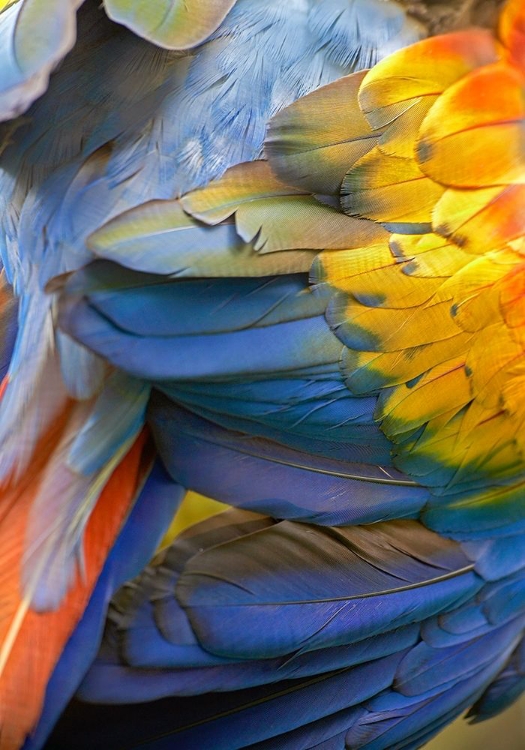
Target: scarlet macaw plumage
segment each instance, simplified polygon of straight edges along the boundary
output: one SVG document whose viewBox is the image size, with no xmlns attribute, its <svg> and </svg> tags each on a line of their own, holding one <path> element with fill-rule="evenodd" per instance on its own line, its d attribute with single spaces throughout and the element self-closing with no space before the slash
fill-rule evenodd
<svg viewBox="0 0 525 750">
<path fill-rule="evenodd" d="M 15 303 L 6 285 L 5 375 L 0 417 L 4 557 L 0 663 L 0 748 L 40 748 L 73 693 L 78 695 L 46 746 L 111 747 L 418 748 L 466 707 L 480 718 L 495 713 L 521 693 L 524 614 L 522 382 L 524 4 L 510 0 L 493 26 L 498 3 L 445 8 L 437 29 L 423 4 L 342 2 L 136 3 L 106 0 L 107 15 L 96 3 L 56 1 L 52 25 L 41 0 L 18 0 L 0 13 L 0 33 L 13 42 L 3 50 L 3 134 L 0 175 L 5 271 L 19 299 L 17 343 L 11 344 Z M 194 489 L 235 508 L 190 528 L 145 568 L 185 491 Z M 46 84 L 51 71 L 73 45 L 75 12 L 80 5 L 78 42 Z M 141 573 L 114 597 L 97 657 L 106 607 L 118 586 Z M 23 684 L 32 684 L 31 701 L 19 701 Z M 488 28 L 456 30 L 477 18 Z M 351 73 L 396 50 L 370 70 Z M 420 41 L 430 30 L 450 33 Z"/>
</svg>

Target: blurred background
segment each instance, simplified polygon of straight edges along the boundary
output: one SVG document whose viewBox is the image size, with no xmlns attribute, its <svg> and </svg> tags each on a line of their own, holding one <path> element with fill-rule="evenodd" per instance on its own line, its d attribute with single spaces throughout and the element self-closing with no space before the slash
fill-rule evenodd
<svg viewBox="0 0 525 750">
<path fill-rule="evenodd" d="M 491 720 L 474 725 L 470 725 L 462 718 L 457 720 L 432 741 L 426 745 L 426 750 L 525 750 L 525 696 L 505 712 Z"/>
</svg>

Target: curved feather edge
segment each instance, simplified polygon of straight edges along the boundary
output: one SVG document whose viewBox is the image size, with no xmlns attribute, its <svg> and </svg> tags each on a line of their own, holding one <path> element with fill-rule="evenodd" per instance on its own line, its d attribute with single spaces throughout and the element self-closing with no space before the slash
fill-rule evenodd
<svg viewBox="0 0 525 750">
<path fill-rule="evenodd" d="M 237 0 L 168 0 L 145 3 L 137 2 L 137 0 L 103 0 L 106 11 L 111 19 L 126 26 L 136 34 L 157 45 L 171 50 L 185 50 L 190 49 L 206 41 L 216 31 Z"/>
<path fill-rule="evenodd" d="M 154 433 L 159 452 L 174 480 L 189 488 L 227 504 L 274 516 L 323 524 L 344 525 L 354 523 L 369 523 L 390 518 L 415 517 L 428 500 L 428 493 L 405 476 L 388 468 L 339 461 L 294 450 L 276 442 L 225 429 L 190 412 L 174 403 L 171 399 L 154 392 L 149 406 L 148 419 Z M 223 466 L 229 466 L 231 471 L 225 472 Z"/>
<path fill-rule="evenodd" d="M 46 684 L 64 646 L 82 614 L 104 562 L 108 548 L 112 545 L 140 485 L 151 464 L 151 460 L 148 456 L 146 431 L 142 432 L 110 478 L 103 491 L 86 527 L 83 546 L 84 568 L 83 576 L 77 575 L 73 586 L 56 610 L 38 614 L 31 609 L 21 589 L 21 563 L 27 519 L 35 492 L 34 479 L 38 480 L 39 471 L 46 464 L 55 434 L 61 428 L 59 423 L 41 439 L 32 468 L 34 472 L 20 485 L 3 491 L 2 501 L 6 510 L 0 529 L 0 533 L 4 538 L 0 579 L 2 583 L 2 601 L 4 616 L 1 638 L 0 665 L 1 669 L 0 686 L 1 724 L 0 748 L 7 750 L 20 746 L 28 733 L 34 728 L 41 710 Z M 21 703 L 20 696 L 30 680 L 32 687 L 30 698 Z"/>
<path fill-rule="evenodd" d="M 76 38 L 75 13 L 84 0 L 22 0 L 5 9 L 0 15 L 0 67 L 2 71 L 2 81 L 0 85 L 0 121 L 9 120 L 25 112 L 34 101 L 46 91 L 51 71 L 74 45 Z"/>
<path fill-rule="evenodd" d="M 112 595 L 126 581 L 137 575 L 149 561 L 180 503 L 185 490 L 170 479 L 158 460 L 154 465 L 131 511 L 108 556 L 83 615 L 67 643 L 48 682 L 41 716 L 38 724 L 23 746 L 23 750 L 40 750 L 57 719 L 76 689 L 85 672 L 94 658 L 102 635 L 106 610 Z"/>
</svg>

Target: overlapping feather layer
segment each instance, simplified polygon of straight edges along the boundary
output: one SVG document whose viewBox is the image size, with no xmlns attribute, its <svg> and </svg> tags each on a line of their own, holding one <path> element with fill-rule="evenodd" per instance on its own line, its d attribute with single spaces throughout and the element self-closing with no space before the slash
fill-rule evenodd
<svg viewBox="0 0 525 750">
<path fill-rule="evenodd" d="M 253 747 L 416 748 L 468 705 L 479 718 L 503 708 L 523 689 L 522 635 L 524 598 L 522 385 L 523 117 L 522 2 L 507 3 L 498 36 L 478 29 L 422 42 L 387 59 L 370 72 L 341 79 L 299 100 L 272 119 L 266 143 L 267 160 L 236 166 L 217 181 L 173 201 L 153 201 L 120 215 L 91 235 L 87 244 L 100 259 L 64 285 L 60 323 L 65 330 L 119 367 L 156 384 L 148 415 L 162 458 L 174 479 L 226 502 L 285 521 L 234 511 L 190 530 L 114 601 L 103 647 L 80 690 L 85 701 L 141 705 L 88 712 L 76 703 L 53 740 L 60 748 L 80 720 L 87 748 L 98 737 L 92 719 L 101 716 L 118 736 L 134 710 L 146 716 L 139 739 L 150 747 Z M 189 702 L 186 698 L 212 689 L 220 694 Z M 310 287 L 304 275 L 313 259 Z M 435 577 L 426 565 L 447 571 Z"/>
<path fill-rule="evenodd" d="M 141 428 L 151 385 L 148 418 L 171 482 L 158 465 L 121 534 L 122 554 L 129 555 L 145 502 L 156 502 L 139 554 L 143 563 L 181 495 L 180 483 L 266 517 L 247 518 L 242 510 L 189 533 L 135 585 L 136 597 L 119 596 L 103 651 L 82 688 L 85 699 L 124 702 L 222 689 L 215 707 L 196 700 L 187 726 L 167 717 L 166 737 L 152 738 L 147 720 L 142 728 L 151 747 L 187 746 L 242 747 L 415 747 L 489 688 L 475 710 L 486 716 L 521 690 L 523 613 L 522 568 L 523 405 L 519 396 L 523 378 L 523 3 L 511 0 L 502 17 L 498 39 L 488 31 L 457 32 L 401 51 L 368 73 L 341 79 L 294 103 L 271 121 L 264 160 L 227 168 L 260 156 L 267 118 L 312 89 L 422 34 L 396 3 L 372 2 L 387 20 L 378 40 L 368 3 L 234 3 L 140 3 L 106 0 L 109 15 L 166 49 L 158 49 L 110 24 L 93 2 L 81 9 L 81 43 L 52 79 L 50 92 L 21 120 L 2 130 L 3 260 L 21 300 L 19 336 L 4 387 L 2 476 L 23 475 L 46 428 L 49 441 L 35 472 L 37 489 L 14 483 L 16 542 L 10 549 L 20 569 L 6 615 L 2 659 L 9 668 L 5 706 L 12 704 L 21 675 L 13 648 L 25 614 L 41 665 L 37 609 L 57 608 L 57 638 L 42 668 L 32 704 L 0 736 L 0 743 L 19 744 L 38 716 L 46 680 L 93 589 L 93 604 L 66 648 L 48 687 L 42 724 L 26 747 L 38 747 L 92 657 L 106 600 L 117 583 L 137 571 L 114 556 L 103 565 L 151 462 L 141 460 Z M 73 2 L 55 2 L 60 24 L 50 25 L 39 0 L 19 0 L 0 14 L 0 33 L 13 36 L 20 54 L 6 53 L 11 84 L 2 92 L 6 118 L 23 110 L 41 93 L 51 70 L 72 43 Z M 58 307 L 42 288 L 58 274 L 72 273 L 94 256 L 101 260 L 46 287 L 62 293 Z M 130 474 L 121 499 L 103 487 L 124 473 Z M 83 540 L 88 552 L 88 578 L 81 581 Z M 207 42 L 186 57 L 168 50 L 192 46 Z M 431 532 L 416 519 L 463 544 Z M 14 424 L 25 439 L 14 441 Z"/>
</svg>

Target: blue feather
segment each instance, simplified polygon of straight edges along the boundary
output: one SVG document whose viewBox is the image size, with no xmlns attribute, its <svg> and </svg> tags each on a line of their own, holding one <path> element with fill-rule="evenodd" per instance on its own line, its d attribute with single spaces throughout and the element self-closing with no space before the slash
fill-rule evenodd
<svg viewBox="0 0 525 750">
<path fill-rule="evenodd" d="M 154 662 L 150 667 L 125 664 L 124 659 L 128 655 L 127 646 L 114 647 L 111 652 L 106 641 L 76 694 L 80 699 L 92 703 L 116 704 L 135 703 L 154 700 L 169 696 L 190 696 L 216 691 L 223 692 L 250 688 L 255 686 L 316 675 L 359 664 L 403 651 L 417 640 L 417 627 L 409 626 L 369 640 L 365 643 L 331 648 L 280 659 L 238 661 L 207 655 L 208 666 L 179 666 L 175 662 L 183 649 L 172 647 L 170 654 L 166 643 L 157 642 Z M 136 636 L 132 631 L 125 632 L 125 638 L 140 638 L 142 633 L 147 639 L 149 632 L 137 630 Z M 138 620 L 133 626 L 140 627 Z"/>
<path fill-rule="evenodd" d="M 511 656 L 508 662 L 487 689 L 476 704 L 470 710 L 468 716 L 476 722 L 484 720 L 497 714 L 509 707 L 525 690 L 525 639 L 522 639 Z"/>
<path fill-rule="evenodd" d="M 174 479 L 184 485 L 227 503 L 280 518 L 291 518 L 323 524 L 342 525 L 356 523 L 365 523 L 392 518 L 416 516 L 427 500 L 427 492 L 393 469 L 367 464 L 369 453 L 365 447 L 361 450 L 360 463 L 352 463 L 297 451 L 266 440 L 225 430 L 186 411 L 167 398 L 153 393 L 148 414 L 160 454 Z"/>
<path fill-rule="evenodd" d="M 462 546 L 468 556 L 476 562 L 476 569 L 485 580 L 497 580 L 521 570 L 525 567 L 525 535 L 514 535 L 498 539 L 489 539 L 481 541 L 464 542 Z"/>
<path fill-rule="evenodd" d="M 406 14 L 405 9 L 396 3 L 385 4 L 380 0 L 353 0 L 344 3 L 340 0 L 329 0 L 321 3 L 314 4 L 310 16 L 310 24 L 313 31 L 318 34 L 322 43 L 326 45 L 330 55 L 341 64 L 355 66 L 359 69 L 372 67 L 380 59 L 401 46 L 406 46 L 416 42 L 424 35 L 421 26 Z M 381 16 L 381 22 L 376 21 Z"/>
<path fill-rule="evenodd" d="M 502 660 L 500 656 L 491 666 L 477 672 L 474 676 L 460 682 L 450 689 L 433 696 L 406 697 L 394 692 L 384 694 L 366 704 L 366 711 L 346 734 L 346 747 L 358 747 L 364 750 L 399 750 L 420 745 L 424 738 L 431 736 L 467 708 L 480 694 L 485 683 L 499 670 Z"/>
<path fill-rule="evenodd" d="M 200 416 L 227 429 L 270 439 L 294 449 L 344 461 L 373 461 L 388 467 L 391 462 L 388 446 L 382 434 L 372 421 L 371 404 L 350 397 L 336 380 L 332 398 L 318 397 L 319 385 L 329 385 L 328 377 L 316 379 L 313 374 L 308 378 L 297 378 L 294 382 L 275 379 L 243 383 L 252 394 L 252 401 L 244 400 L 241 385 L 238 399 L 222 397 L 232 384 L 226 383 L 215 383 L 203 386 L 199 392 L 175 385 L 163 386 L 161 391 L 175 402 L 183 404 Z M 258 400 L 260 390 L 264 391 L 267 386 L 273 389 L 273 401 Z"/>
<path fill-rule="evenodd" d="M 197 747 L 212 747 L 216 750 L 235 750 L 265 739 L 273 738 L 303 726 L 309 732 L 309 724 L 331 716 L 374 695 L 391 684 L 401 653 L 360 666 L 340 670 L 310 679 L 285 681 L 277 685 L 200 698 L 182 699 L 166 699 L 152 703 L 133 706 L 133 717 L 141 715 L 142 721 L 131 729 L 129 707 L 112 706 L 104 719 L 103 707 L 96 707 L 92 714 L 99 717 L 95 722 L 88 706 L 72 705 L 73 716 L 85 717 L 80 729 L 75 730 L 79 749 L 123 746 L 143 743 L 153 750 L 172 750 L 174 746 L 181 750 L 192 750 Z M 60 733 L 51 737 L 51 746 L 56 750 L 67 747 L 67 716 Z M 272 721 L 268 720 L 268 709 L 272 709 Z M 104 728 L 102 737 L 100 731 L 101 724 Z"/>
<path fill-rule="evenodd" d="M 458 681 L 467 678 L 491 664 L 503 654 L 514 648 L 517 639 L 521 634 L 524 622 L 521 618 L 478 638 L 474 638 L 464 643 L 446 648 L 434 648 L 424 643 L 420 643 L 405 657 L 396 674 L 395 687 L 403 695 L 416 696 L 450 687 Z"/>
<path fill-rule="evenodd" d="M 277 277 L 169 282 L 159 285 L 90 294 L 90 303 L 117 326 L 138 335 L 168 336 L 209 334 L 275 325 L 284 322 L 324 314 L 326 303 L 321 296 L 310 291 L 307 276 L 296 274 Z"/>
<path fill-rule="evenodd" d="M 394 555 L 384 573 L 378 575 L 374 567 L 359 563 L 346 551 L 354 545 L 356 531 L 340 530 L 336 540 L 316 527 L 300 527 L 284 522 L 277 527 L 259 532 L 256 538 L 264 557 L 255 557 L 259 546 L 239 540 L 204 554 L 189 562 L 177 586 L 177 596 L 188 614 L 199 639 L 212 653 L 238 658 L 271 657 L 300 648 L 306 650 L 345 644 L 423 619 L 438 611 L 454 605 L 479 588 L 480 583 L 468 570 L 441 581 L 444 570 L 416 566 L 402 575 L 393 575 L 398 563 Z M 417 598 L 411 586 L 424 584 L 429 595 L 424 596 L 419 588 Z M 331 576 L 325 575 L 326 565 L 331 565 Z M 220 580 L 215 580 L 212 570 L 220 572 Z M 245 570 L 236 580 L 234 570 Z M 273 554 L 279 554 L 278 563 L 272 563 Z M 335 554 L 341 562 L 339 567 L 333 563 Z M 303 562 L 296 568 L 298 554 Z"/>
<path fill-rule="evenodd" d="M 188 380 L 260 375 L 283 372 L 305 370 L 322 365 L 332 365 L 338 362 L 341 350 L 340 344 L 327 327 L 323 316 L 282 323 L 275 326 L 249 329 L 236 332 L 182 337 L 153 337 L 141 338 L 115 328 L 88 304 L 79 303 L 73 308 L 69 307 L 62 313 L 61 324 L 68 333 L 116 366 L 136 377 L 151 380 Z"/>
<path fill-rule="evenodd" d="M 55 722 L 73 694 L 97 651 L 104 624 L 106 610 L 112 595 L 124 582 L 135 575 L 147 564 L 184 494 L 184 489 L 172 482 L 158 461 L 154 466 L 115 544 L 108 557 L 84 615 L 67 644 L 48 684 L 44 706 L 38 726 L 23 746 L 23 750 L 39 750 L 43 745 Z"/>
</svg>

